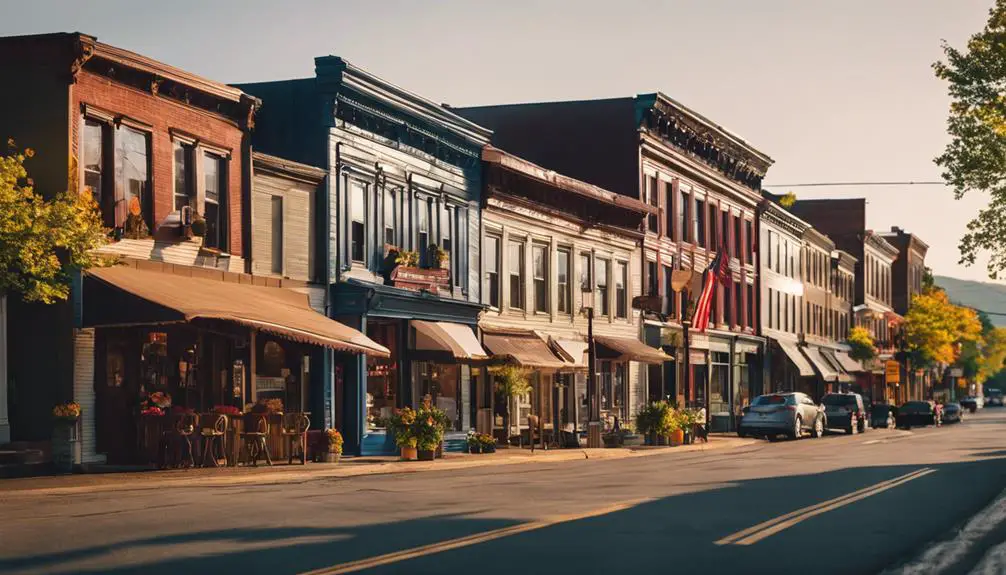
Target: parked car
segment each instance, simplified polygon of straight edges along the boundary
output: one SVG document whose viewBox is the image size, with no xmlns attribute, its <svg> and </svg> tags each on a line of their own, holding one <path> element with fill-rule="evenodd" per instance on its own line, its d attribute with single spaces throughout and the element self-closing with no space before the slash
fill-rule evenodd
<svg viewBox="0 0 1006 575">
<path fill-rule="evenodd" d="M 949 403 L 943 405 L 942 414 L 941 413 L 942 422 L 947 423 L 959 423 L 963 421 L 963 411 L 962 406 L 958 403 Z"/>
<path fill-rule="evenodd" d="M 995 406 L 999 407 L 1003 407 L 1004 403 L 1003 393 L 1001 390 L 994 388 L 989 388 L 986 393 L 986 405 L 990 407 Z"/>
<path fill-rule="evenodd" d="M 884 403 L 875 403 L 869 413 L 870 428 L 879 429 L 894 429 L 896 426 L 896 408 L 892 405 Z"/>
<path fill-rule="evenodd" d="M 979 409 L 984 408 L 984 399 L 980 396 L 967 396 L 959 402 L 962 408 L 967 409 L 972 413 L 974 413 Z"/>
<path fill-rule="evenodd" d="M 822 437 L 827 425 L 824 409 L 804 393 L 781 393 L 759 396 L 754 400 L 743 416 L 738 428 L 738 436 L 743 437 L 751 436 L 756 437 L 771 438 L 781 435 L 786 435 L 794 439 L 800 438 L 804 432 L 810 432 L 813 437 Z"/>
<path fill-rule="evenodd" d="M 862 397 L 855 393 L 827 393 L 822 400 L 825 410 L 827 428 L 836 428 L 845 430 L 849 434 L 866 432 L 867 424 L 867 416 Z"/>
<path fill-rule="evenodd" d="M 901 428 L 909 428 L 913 426 L 921 426 L 936 425 L 938 421 L 937 411 L 934 403 L 930 401 L 908 401 L 897 409 L 897 426 Z"/>
</svg>

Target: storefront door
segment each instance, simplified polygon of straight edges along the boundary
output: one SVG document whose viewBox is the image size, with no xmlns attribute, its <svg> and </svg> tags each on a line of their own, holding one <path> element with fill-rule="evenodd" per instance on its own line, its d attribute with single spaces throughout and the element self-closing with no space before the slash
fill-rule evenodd
<svg viewBox="0 0 1006 575">
<path fill-rule="evenodd" d="M 110 330 L 98 329 L 96 333 L 95 360 L 96 372 L 94 381 L 96 396 L 96 451 L 105 454 L 108 463 L 131 463 L 137 441 L 136 410 L 137 401 L 140 391 L 139 340 L 140 334 L 131 330 Z"/>
</svg>

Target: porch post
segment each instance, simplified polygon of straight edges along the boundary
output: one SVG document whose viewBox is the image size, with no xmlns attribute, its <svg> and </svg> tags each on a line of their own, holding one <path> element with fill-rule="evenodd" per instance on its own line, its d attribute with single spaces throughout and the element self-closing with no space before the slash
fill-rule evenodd
<svg viewBox="0 0 1006 575">
<path fill-rule="evenodd" d="M 0 444 L 8 443 L 11 439 L 10 434 L 10 427 L 8 415 L 8 387 L 7 364 L 7 295 L 0 295 Z"/>
</svg>

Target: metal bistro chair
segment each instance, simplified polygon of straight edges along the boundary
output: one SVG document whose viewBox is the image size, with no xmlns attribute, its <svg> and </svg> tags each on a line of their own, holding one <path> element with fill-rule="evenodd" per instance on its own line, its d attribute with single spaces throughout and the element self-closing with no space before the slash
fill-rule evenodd
<svg viewBox="0 0 1006 575">
<path fill-rule="evenodd" d="M 283 415 L 282 424 L 282 435 L 288 440 L 288 449 L 289 457 L 288 464 L 292 464 L 296 452 L 299 453 L 300 461 L 302 465 L 306 464 L 307 442 L 307 432 L 310 426 L 310 419 L 304 413 L 287 413 Z"/>
<path fill-rule="evenodd" d="M 199 416 L 193 413 L 183 413 L 170 416 L 172 420 L 171 427 L 164 431 L 162 438 L 162 467 L 181 467 L 185 464 L 189 467 L 195 467 L 194 457 L 192 447 L 191 437 L 199 423 Z M 183 461 L 183 451 L 187 457 L 187 461 Z"/>
<path fill-rule="evenodd" d="M 259 458 L 264 455 L 267 465 L 272 465 L 267 443 L 269 432 L 268 414 L 261 414 L 251 413 L 244 416 L 243 425 L 244 428 L 240 435 L 246 454 L 246 464 L 250 459 L 251 465 L 256 466 Z"/>
<path fill-rule="evenodd" d="M 225 440 L 228 423 L 227 415 L 212 413 L 200 415 L 200 433 L 202 440 L 202 456 L 201 465 L 205 467 L 210 466 L 219 467 L 218 459 L 222 457 L 226 458 Z"/>
</svg>

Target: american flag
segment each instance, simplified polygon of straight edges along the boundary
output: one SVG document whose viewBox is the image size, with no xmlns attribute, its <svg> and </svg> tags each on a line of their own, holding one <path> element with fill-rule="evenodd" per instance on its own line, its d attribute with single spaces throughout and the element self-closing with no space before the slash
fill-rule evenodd
<svg viewBox="0 0 1006 575">
<path fill-rule="evenodd" d="M 717 282 L 725 284 L 731 280 L 729 272 L 728 256 L 721 249 L 710 263 L 703 275 L 703 288 L 696 307 L 692 323 L 693 327 L 700 332 L 706 331 L 710 319 L 714 289 Z"/>
</svg>

